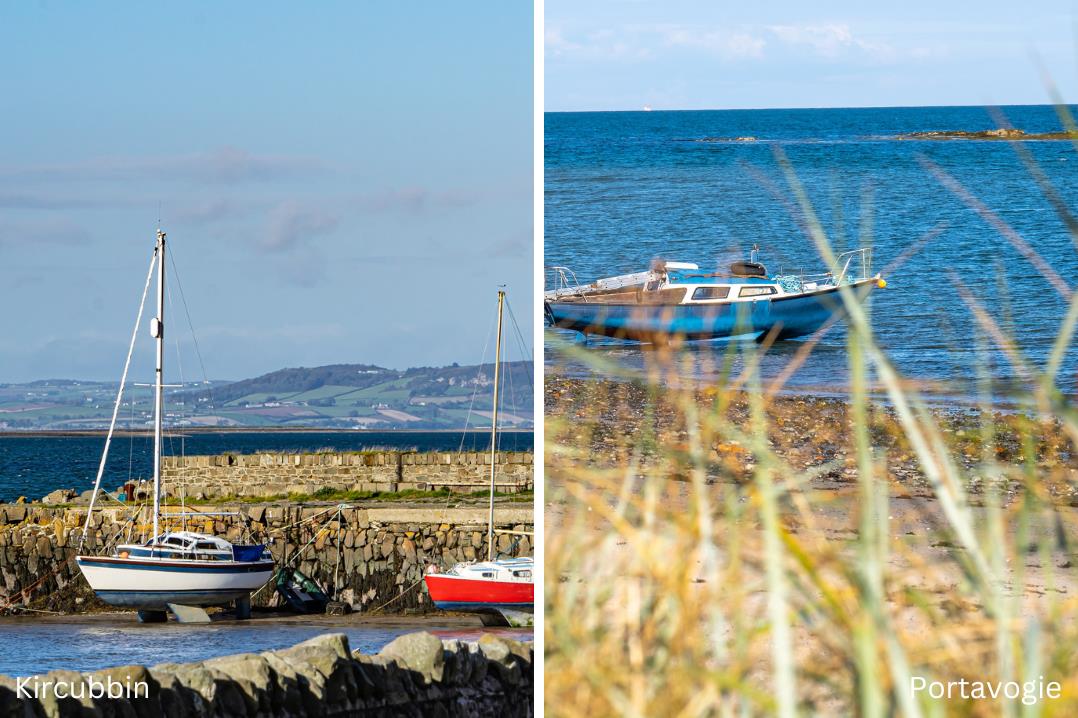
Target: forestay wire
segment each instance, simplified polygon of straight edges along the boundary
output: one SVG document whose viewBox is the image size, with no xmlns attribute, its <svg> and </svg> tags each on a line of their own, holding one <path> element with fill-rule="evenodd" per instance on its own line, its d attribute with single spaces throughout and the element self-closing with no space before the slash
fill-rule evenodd
<svg viewBox="0 0 1078 718">
<path fill-rule="evenodd" d="M 216 409 L 213 397 L 212 385 L 209 381 L 188 305 L 183 288 L 176 258 L 175 243 L 173 249 L 168 256 L 173 275 L 190 333 L 192 342 L 202 375 L 203 384 L 208 388 L 210 411 L 216 415 Z M 181 393 L 185 384 L 182 366 L 181 352 L 178 334 L 174 334 L 175 347 L 177 356 L 177 365 L 180 377 Z M 189 408 L 187 404 L 189 399 L 195 397 L 194 391 L 180 395 L 184 397 L 181 417 L 188 415 L 193 418 L 197 412 L 197 406 Z M 185 471 L 180 471 L 179 478 L 182 505 L 186 497 L 186 486 L 189 478 Z M 180 453 L 181 457 L 185 456 L 185 435 L 180 433 Z M 169 433 L 171 453 L 176 454 L 175 447 L 172 443 L 173 434 Z M 169 295 L 170 309 L 172 306 L 172 295 L 170 290 Z M 184 524 L 186 527 L 186 509 L 184 509 Z"/>
<path fill-rule="evenodd" d="M 212 412 L 216 413 L 216 408 L 213 393 L 213 388 L 207 376 L 205 365 L 186 300 L 176 261 L 175 245 L 169 256 L 176 284 L 184 310 L 188 325 L 191 334 L 192 342 L 200 367 L 203 382 L 206 384 L 210 408 Z"/>
<path fill-rule="evenodd" d="M 534 360 L 533 356 L 527 345 L 508 299 L 506 296 L 506 305 L 511 322 L 523 357 L 531 364 Z"/>
<path fill-rule="evenodd" d="M 151 261 L 130 342 L 129 349 L 127 354 L 106 440 L 87 513 L 86 522 L 80 538 L 79 551 L 81 551 L 90 527 L 94 507 L 99 490 L 107 460 L 109 449 L 114 432 L 137 336 L 138 330 L 140 326 L 157 256 L 156 246 Z"/>
<path fill-rule="evenodd" d="M 182 353 L 178 333 L 174 332 L 172 335 L 176 359 L 177 371 L 181 391 L 185 384 L 182 359 Z M 175 305 L 170 283 L 166 283 L 166 293 L 170 314 L 175 314 Z M 175 431 L 166 431 L 170 451 L 173 456 L 177 454 L 173 440 L 175 435 Z M 187 410 L 185 401 L 183 408 L 178 412 L 181 423 Z M 181 448 L 180 455 L 184 455 L 184 447 L 183 436 L 181 433 L 181 439 L 180 444 Z M 173 273 L 178 285 L 178 275 L 174 263 L 172 263 Z M 168 256 L 170 259 L 171 253 Z"/>
<path fill-rule="evenodd" d="M 480 386 L 479 380 L 483 374 L 483 364 L 490 346 L 490 339 L 494 332 L 496 325 L 496 319 L 494 323 L 489 326 L 476 375 L 476 380 L 465 419 L 465 425 L 462 433 L 460 445 L 458 449 L 458 455 L 462 453 L 470 424 L 470 420 L 474 405 Z"/>
<path fill-rule="evenodd" d="M 462 452 L 474 409 L 474 404 L 480 388 L 479 380 L 483 375 L 483 369 L 490 346 L 490 341 L 497 324 L 496 318 L 489 328 L 477 371 L 475 387 L 472 393 L 470 400 L 458 453 Z M 528 348 L 507 296 L 504 301 L 521 355 L 529 365 L 533 363 L 532 353 Z M 502 393 L 500 406 L 504 407 L 505 396 L 508 392 L 510 406 L 516 415 L 515 393 L 513 383 L 512 361 L 503 362 L 506 366 L 506 381 L 508 391 Z M 534 385 L 534 378 L 531 372 L 527 372 L 527 380 L 529 385 Z M 499 443 L 502 438 L 499 433 Z"/>
<path fill-rule="evenodd" d="M 533 407 L 534 405 L 534 394 L 533 357 L 525 340 L 507 297 L 506 298 L 506 307 L 518 346 L 526 378 L 525 386 L 529 388 L 533 396 Z M 509 401 L 512 415 L 520 417 L 516 403 L 515 388 L 513 384 L 514 374 L 512 370 L 513 363 L 509 362 L 506 374 L 509 386 Z"/>
</svg>

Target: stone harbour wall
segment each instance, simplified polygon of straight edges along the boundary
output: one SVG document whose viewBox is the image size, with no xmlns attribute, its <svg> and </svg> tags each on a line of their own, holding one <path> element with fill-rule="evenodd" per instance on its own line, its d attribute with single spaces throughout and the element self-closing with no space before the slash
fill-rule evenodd
<svg viewBox="0 0 1078 718">
<path fill-rule="evenodd" d="M 331 597 L 348 604 L 358 611 L 423 612 L 433 609 L 421 578 L 429 563 L 445 568 L 461 561 L 486 558 L 486 508 L 345 507 L 286 505 L 196 507 L 203 513 L 232 512 L 236 515 L 189 518 L 187 529 L 218 535 L 235 542 L 267 542 L 278 566 L 289 564 L 318 581 Z M 0 505 L 0 614 L 14 612 L 26 606 L 67 612 L 90 609 L 98 605 L 74 561 L 85 517 L 85 509 L 32 505 Z M 119 543 L 146 541 L 152 533 L 150 510 L 112 506 L 95 510 L 93 523 L 82 551 L 99 555 Z M 530 503 L 500 505 L 495 513 L 496 528 L 522 532 L 533 531 L 533 513 Z M 532 537 L 518 534 L 495 534 L 495 556 L 532 556 Z M 270 586 L 254 596 L 254 606 L 275 605 L 276 595 Z M 182 529 L 179 518 L 161 529 Z"/>
<path fill-rule="evenodd" d="M 179 495 L 182 486 L 190 498 L 215 498 L 231 496 L 272 496 L 292 493 L 311 494 L 323 488 L 339 490 L 376 491 L 430 490 L 443 488 L 463 492 L 474 492 L 489 486 L 491 455 L 485 452 L 431 452 L 376 451 L 366 452 L 226 454 L 214 456 L 165 456 L 162 466 L 164 488 L 170 495 Z M 501 492 L 514 492 L 533 488 L 533 452 L 499 452 L 496 456 L 496 485 Z"/>
<path fill-rule="evenodd" d="M 226 656 L 188 664 L 165 664 L 152 667 L 127 666 L 83 674 L 72 671 L 57 671 L 22 682 L 0 675 L 0 716 L 168 716 L 172 718 L 263 716 L 441 716 L 526 718 L 533 715 L 533 644 L 502 639 L 487 633 L 477 642 L 442 641 L 428 632 L 400 636 L 375 655 L 352 653 L 344 634 L 327 634 L 283 650 Z M 138 696 L 110 696 L 90 697 L 101 693 L 100 685 L 136 686 Z M 57 699 L 57 686 L 63 686 Z"/>
</svg>

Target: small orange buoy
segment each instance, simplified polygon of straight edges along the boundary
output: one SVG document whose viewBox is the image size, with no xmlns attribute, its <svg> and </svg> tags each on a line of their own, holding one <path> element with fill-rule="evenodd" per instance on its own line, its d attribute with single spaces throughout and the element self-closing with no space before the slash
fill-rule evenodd
<svg viewBox="0 0 1078 718">
<path fill-rule="evenodd" d="M 886 287 L 887 285 L 886 281 L 882 278 L 879 278 L 877 282 L 878 287 L 882 289 Z"/>
</svg>

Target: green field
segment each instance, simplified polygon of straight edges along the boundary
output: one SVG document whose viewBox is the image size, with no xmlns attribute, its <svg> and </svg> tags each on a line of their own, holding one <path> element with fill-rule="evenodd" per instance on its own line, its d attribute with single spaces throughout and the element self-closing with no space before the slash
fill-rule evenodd
<svg viewBox="0 0 1078 718">
<path fill-rule="evenodd" d="M 259 393 L 252 393 L 226 403 L 221 406 L 243 406 L 249 404 L 261 404 L 272 399 L 276 401 L 287 401 L 292 394 L 290 391 L 283 394 L 274 394 L 265 392 Z"/>
<path fill-rule="evenodd" d="M 482 411 L 491 404 L 491 386 L 476 387 L 473 383 L 480 372 L 478 366 L 425 367 L 403 372 L 365 365 L 342 364 L 311 368 L 283 369 L 251 379 L 234 382 L 189 382 L 182 388 L 166 388 L 166 424 L 178 424 L 193 416 L 217 416 L 241 426 L 355 427 L 359 418 L 379 418 L 378 428 L 463 429 L 469 403 Z M 20 384 L 0 384 L 0 430 L 107 429 L 118 384 L 69 380 L 50 380 Z M 119 415 L 119 427 L 144 429 L 152 411 L 152 392 L 148 387 L 128 385 Z M 514 414 L 530 414 L 533 400 L 530 384 L 507 382 L 503 406 Z M 272 401 L 304 411 L 304 416 L 261 414 L 254 408 Z M 420 421 L 407 421 L 380 414 L 377 406 L 419 417 Z M 411 404 L 415 398 L 434 400 L 450 397 L 459 398 L 459 404 Z M 490 420 L 472 415 L 471 426 Z M 490 366 L 484 366 L 481 373 L 489 376 Z"/>
</svg>

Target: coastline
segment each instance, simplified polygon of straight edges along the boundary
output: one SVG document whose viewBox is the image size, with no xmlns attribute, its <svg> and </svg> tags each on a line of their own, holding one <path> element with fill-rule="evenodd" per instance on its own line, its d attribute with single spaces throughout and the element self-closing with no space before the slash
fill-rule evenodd
<svg viewBox="0 0 1078 718">
<path fill-rule="evenodd" d="M 641 382 L 600 378 L 582 379 L 547 374 L 544 402 L 547 419 L 574 418 L 576 428 L 588 422 L 594 469 L 628 465 L 635 434 L 648 433 L 667 446 L 683 444 L 687 435 L 676 404 L 666 396 L 666 389 L 651 388 Z M 813 472 L 812 487 L 827 488 L 856 484 L 856 471 L 849 428 L 848 397 L 823 396 L 791 390 L 768 397 L 769 440 L 776 452 L 794 468 Z M 890 403 L 877 397 L 869 397 L 874 447 L 886 457 L 886 472 L 900 494 L 932 500 L 932 495 L 923 473 L 902 434 Z M 1078 506 L 1078 457 L 1067 457 L 1068 438 L 1057 422 L 1039 429 L 1038 462 L 1045 486 L 1058 505 Z M 982 450 L 979 430 L 982 411 L 973 405 L 951 405 L 928 407 L 946 439 L 954 443 L 964 465 L 971 466 Z M 712 446 L 708 456 L 709 482 L 745 479 L 754 467 L 747 450 L 734 441 Z M 1030 419 L 1024 412 L 1008 408 L 991 412 L 990 420 L 998 426 L 996 460 L 1022 463 L 1025 459 L 1018 433 Z M 701 416 L 714 409 L 718 391 L 712 387 L 673 389 L 680 397 L 692 393 Z M 731 400 L 725 417 L 742 426 L 749 420 L 748 395 L 742 392 Z M 984 486 L 967 486 L 974 502 Z M 645 407 L 654 414 L 649 424 L 644 422 Z M 646 465 L 649 457 L 644 454 L 636 458 Z M 1012 491 L 1007 494 L 1008 501 L 1018 495 Z"/>
<path fill-rule="evenodd" d="M 185 427 L 176 429 L 169 429 L 168 434 L 175 437 L 192 435 L 249 433 L 254 434 L 263 434 L 316 433 L 358 435 L 369 434 L 438 434 L 489 433 L 489 427 L 445 429 L 358 429 L 299 427 L 211 427 L 199 428 Z M 47 430 L 43 429 L 11 430 L 0 430 L 0 438 L 16 437 L 25 438 L 48 437 L 106 437 L 108 430 Z M 115 430 L 112 437 L 153 437 L 153 430 L 138 431 Z M 499 434 L 534 434 L 532 429 L 499 428 Z"/>
</svg>

